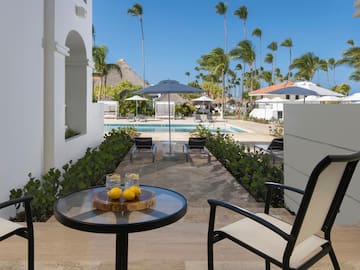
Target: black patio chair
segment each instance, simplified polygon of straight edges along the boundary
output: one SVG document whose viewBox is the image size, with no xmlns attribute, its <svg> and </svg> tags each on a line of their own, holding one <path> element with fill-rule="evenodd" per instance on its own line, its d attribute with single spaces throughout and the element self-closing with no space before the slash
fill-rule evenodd
<svg viewBox="0 0 360 270">
<path fill-rule="evenodd" d="M 276 158 L 281 159 L 283 159 L 283 157 L 284 143 L 283 138 L 275 138 L 269 143 L 271 144 L 255 144 L 254 147 L 254 152 L 257 150 L 259 150 L 269 154 L 274 162 Z"/>
<path fill-rule="evenodd" d="M 207 154 L 208 159 L 208 163 L 212 162 L 211 161 L 211 157 L 210 153 L 206 147 L 206 138 L 204 137 L 190 137 L 188 143 L 183 145 L 183 152 L 185 152 L 186 158 L 186 162 L 190 161 L 189 160 L 191 150 L 198 150 L 206 154 Z"/>
<path fill-rule="evenodd" d="M 214 122 L 214 120 L 211 113 L 208 113 L 207 116 L 207 121 L 210 122 Z"/>
<path fill-rule="evenodd" d="M 20 236 L 28 240 L 28 270 L 34 270 L 34 238 L 32 218 L 30 203 L 33 198 L 29 196 L 25 197 L 19 198 L 0 203 L 0 209 L 11 206 L 17 206 L 24 203 L 25 214 L 26 222 L 25 224 L 16 223 L 0 217 L 0 242 L 14 235 Z"/>
<path fill-rule="evenodd" d="M 208 236 L 208 269 L 213 270 L 213 245 L 217 242 L 226 238 L 240 245 L 265 259 L 265 268 L 269 270 L 270 264 L 274 264 L 283 269 L 307 269 L 324 256 L 329 254 L 334 269 L 340 269 L 331 241 L 331 230 L 340 207 L 360 157 L 360 152 L 347 155 L 328 155 L 316 165 L 310 176 L 304 191 L 296 188 L 276 183 L 266 183 L 267 188 L 267 194 L 264 213 L 252 213 L 235 205 L 221 201 L 209 199 L 210 213 Z M 301 203 L 293 224 L 289 224 L 269 215 L 269 211 L 272 191 L 274 188 L 287 190 L 303 194 Z M 246 217 L 214 231 L 216 211 L 217 207 L 223 207 Z"/>
<path fill-rule="evenodd" d="M 156 161 L 155 160 L 156 150 L 156 144 L 154 144 L 151 137 L 137 137 L 133 139 L 135 144 L 130 154 L 130 159 L 131 163 L 133 160 L 133 156 L 135 152 L 151 152 L 152 154 L 152 162 Z"/>
</svg>

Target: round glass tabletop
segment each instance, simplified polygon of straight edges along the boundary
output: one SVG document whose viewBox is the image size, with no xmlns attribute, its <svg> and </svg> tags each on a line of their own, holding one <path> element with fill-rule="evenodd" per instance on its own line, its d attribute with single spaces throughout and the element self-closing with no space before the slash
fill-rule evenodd
<svg viewBox="0 0 360 270">
<path fill-rule="evenodd" d="M 184 196 L 174 191 L 164 188 L 141 185 L 142 189 L 151 191 L 155 193 L 155 203 L 152 207 L 143 210 L 118 212 L 97 210 L 93 205 L 93 198 L 106 187 L 101 187 L 91 188 L 72 193 L 59 199 L 55 204 L 54 209 L 55 216 L 59 222 L 69 227 L 80 230 L 93 232 L 104 233 L 133 232 L 149 230 L 170 224 L 178 220 L 185 215 L 187 207 L 187 201 Z"/>
</svg>

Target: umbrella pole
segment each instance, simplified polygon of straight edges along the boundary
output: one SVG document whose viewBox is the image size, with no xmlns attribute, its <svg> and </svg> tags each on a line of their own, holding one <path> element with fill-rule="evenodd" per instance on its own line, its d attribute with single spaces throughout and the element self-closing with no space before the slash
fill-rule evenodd
<svg viewBox="0 0 360 270">
<path fill-rule="evenodd" d="M 136 102 L 136 112 L 135 119 L 137 117 L 138 113 L 138 108 L 137 99 Z"/>
<path fill-rule="evenodd" d="M 169 119 L 168 117 L 169 133 L 169 154 L 170 156 L 172 151 L 171 146 L 171 128 L 170 123 L 171 125 L 170 116 L 170 93 L 168 93 L 168 115 Z"/>
</svg>

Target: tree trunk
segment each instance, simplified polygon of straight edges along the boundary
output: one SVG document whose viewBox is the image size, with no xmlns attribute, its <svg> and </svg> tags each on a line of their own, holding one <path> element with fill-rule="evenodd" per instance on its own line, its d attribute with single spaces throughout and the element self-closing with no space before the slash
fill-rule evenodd
<svg viewBox="0 0 360 270">
<path fill-rule="evenodd" d="M 142 65 L 143 81 L 143 85 L 144 89 L 146 85 L 145 81 L 146 83 L 145 74 L 145 62 L 144 45 L 144 35 L 143 26 L 142 17 L 140 17 L 141 30 L 142 40 Z"/>
<path fill-rule="evenodd" d="M 103 82 L 103 76 L 101 76 L 100 79 L 100 83 L 98 93 L 98 101 L 102 100 L 101 99 L 102 86 Z"/>
<path fill-rule="evenodd" d="M 224 102 L 225 96 L 225 77 L 224 70 L 222 70 L 222 102 L 221 115 L 221 119 L 224 119 L 225 106 Z"/>
</svg>

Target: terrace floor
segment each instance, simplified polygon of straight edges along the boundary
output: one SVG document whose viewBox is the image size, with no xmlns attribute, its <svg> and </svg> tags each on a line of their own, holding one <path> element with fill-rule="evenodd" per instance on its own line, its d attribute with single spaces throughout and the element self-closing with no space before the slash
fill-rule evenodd
<svg viewBox="0 0 360 270">
<path fill-rule="evenodd" d="M 229 201 L 252 211 L 262 211 L 264 205 L 255 201 L 235 180 L 213 156 L 210 164 L 206 163 L 208 159 L 200 154 L 192 154 L 190 162 L 185 162 L 185 157 L 181 150 L 182 143 L 186 141 L 187 136 L 176 138 L 177 144 L 175 148 L 177 155 L 177 160 L 163 159 L 162 153 L 166 144 L 159 144 L 155 163 L 151 163 L 151 155 L 147 153 L 137 153 L 132 164 L 128 154 L 116 170 L 120 175 L 127 171 L 136 171 L 140 173 L 141 179 L 141 184 L 153 185 L 170 188 L 183 194 L 188 200 L 188 212 L 179 222 L 155 230 L 130 234 L 129 239 L 129 270 L 148 270 L 152 269 L 163 270 L 203 270 L 207 269 L 206 245 L 209 210 L 206 199 L 213 198 Z M 103 270 L 114 269 L 115 255 L 115 235 L 110 235 L 89 233 L 70 229 L 58 223 L 55 218 L 51 218 L 47 223 L 35 223 L 35 253 L 36 269 L 45 270 Z M 360 269 L 360 259 L 358 255 L 360 247 L 360 225 L 335 225 L 333 235 L 333 242 L 334 248 L 343 269 L 348 270 Z M 247 270 L 264 269 L 264 261 L 242 248 L 226 240 L 215 245 L 215 269 L 219 270 L 242 269 Z M 0 243 L 1 250 L 0 257 L 0 270 L 15 270 L 26 269 L 24 260 L 27 246 L 22 238 L 11 238 Z M 247 129 L 253 131 L 254 136 L 243 141 L 270 141 L 271 137 L 267 135 L 267 125 L 248 123 Z M 226 211 L 219 211 L 217 217 L 217 226 L 228 223 L 238 217 Z M 273 214 L 289 222 L 293 221 L 293 216 L 285 209 L 273 209 Z M 326 257 L 311 269 L 331 269 L 330 260 Z M 165 139 L 158 137 L 159 141 Z"/>
</svg>

